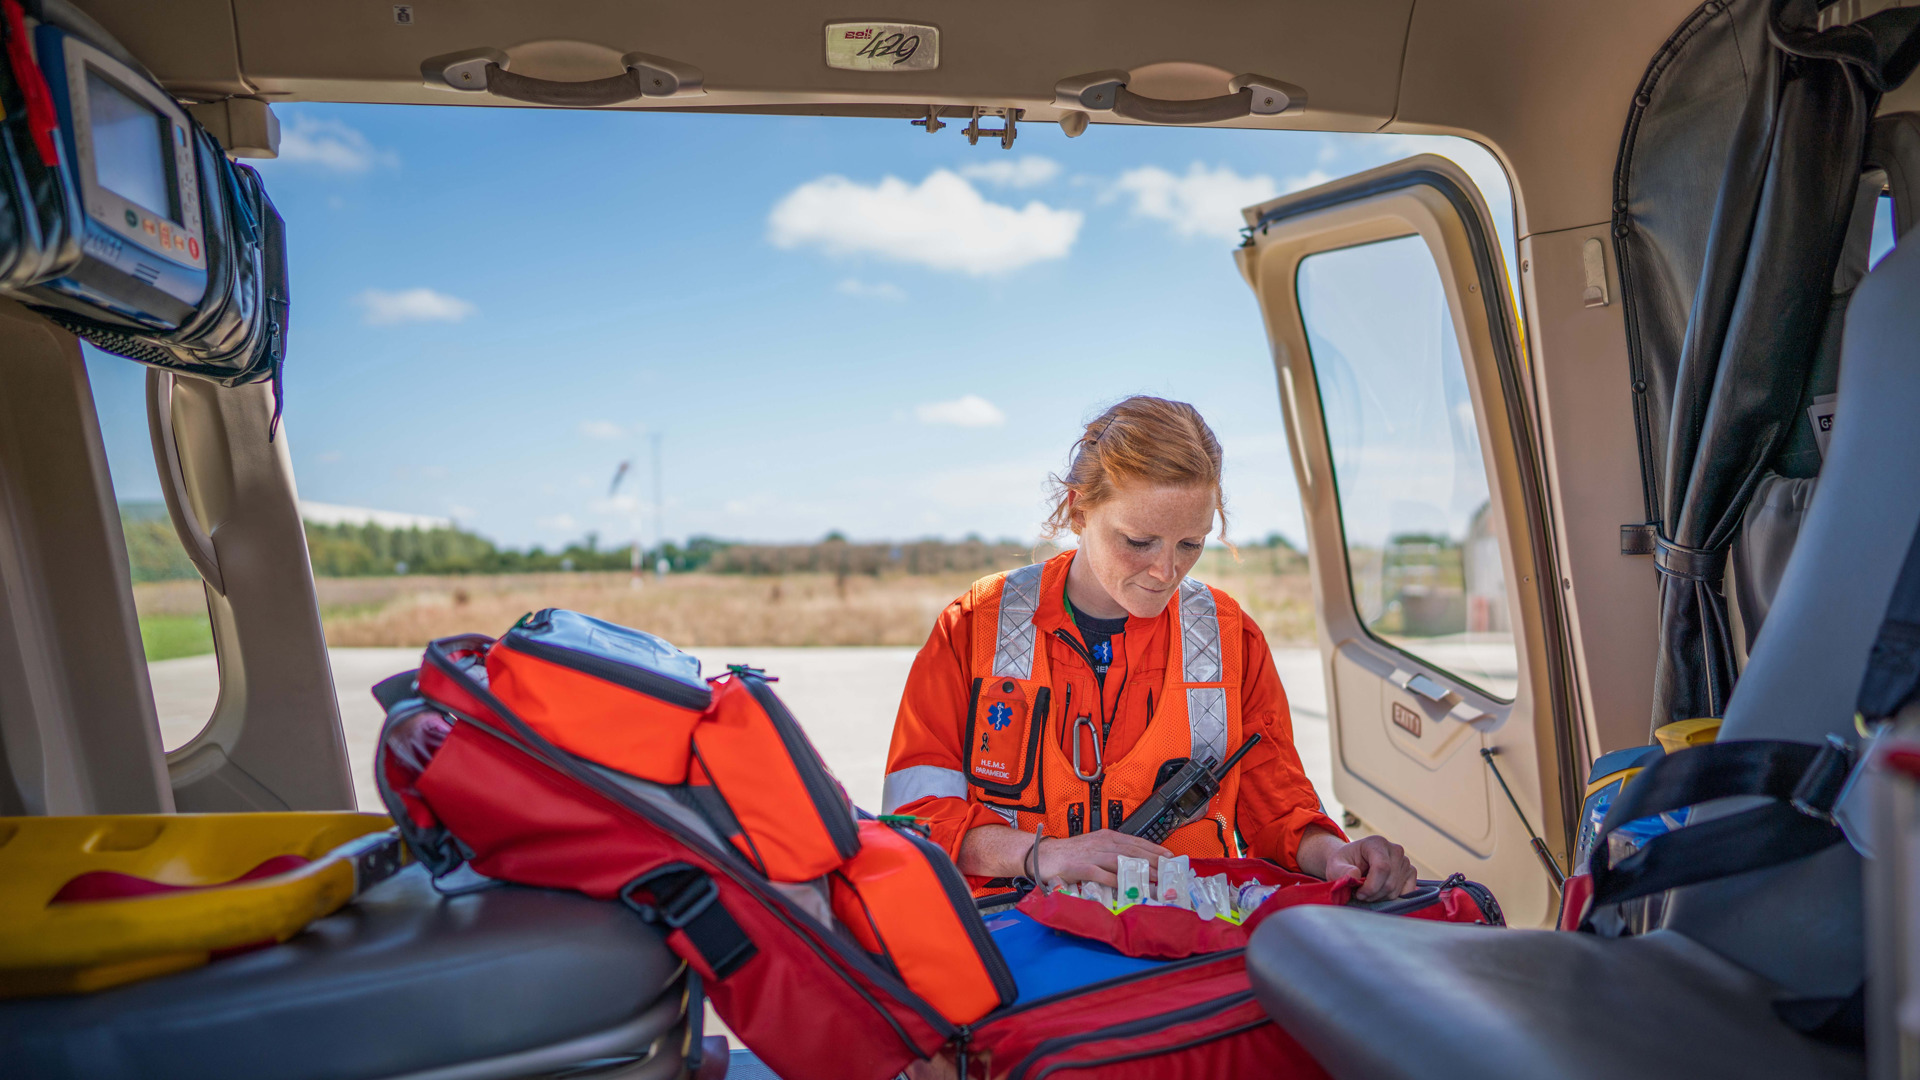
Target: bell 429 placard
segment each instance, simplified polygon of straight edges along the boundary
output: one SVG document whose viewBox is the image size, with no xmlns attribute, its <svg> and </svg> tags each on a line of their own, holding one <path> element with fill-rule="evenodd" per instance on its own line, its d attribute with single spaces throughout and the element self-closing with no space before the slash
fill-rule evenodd
<svg viewBox="0 0 1920 1080">
<path fill-rule="evenodd" d="M 939 64 L 939 30 L 929 25 L 866 22 L 828 23 L 825 28 L 825 58 L 829 68 L 862 71 L 915 71 L 936 69 Z"/>
</svg>

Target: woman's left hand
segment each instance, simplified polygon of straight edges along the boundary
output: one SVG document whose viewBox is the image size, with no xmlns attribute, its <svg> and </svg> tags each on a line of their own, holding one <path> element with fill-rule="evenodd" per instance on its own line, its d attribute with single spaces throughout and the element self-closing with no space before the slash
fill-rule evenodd
<svg viewBox="0 0 1920 1080">
<path fill-rule="evenodd" d="M 1401 847 L 1378 835 L 1370 835 L 1356 841 L 1343 842 L 1336 834 L 1310 827 L 1299 848 L 1298 860 L 1302 870 L 1331 882 L 1350 875 L 1363 880 L 1355 895 L 1355 899 L 1368 902 L 1400 897 L 1413 889 L 1418 874 Z"/>
<path fill-rule="evenodd" d="M 1387 841 L 1383 836 L 1371 835 L 1336 848 L 1327 857 L 1325 878 L 1334 881 L 1344 876 L 1362 877 L 1363 882 L 1355 894 L 1356 899 L 1369 902 L 1402 896 L 1414 888 L 1417 875 L 1415 869 L 1401 846 Z"/>
</svg>

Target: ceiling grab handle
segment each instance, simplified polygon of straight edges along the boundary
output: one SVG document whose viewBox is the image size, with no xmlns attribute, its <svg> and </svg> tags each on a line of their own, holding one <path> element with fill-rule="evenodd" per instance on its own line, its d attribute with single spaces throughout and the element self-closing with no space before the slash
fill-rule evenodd
<svg viewBox="0 0 1920 1080">
<path fill-rule="evenodd" d="M 147 372 L 147 403 L 150 433 L 161 489 L 175 530 L 187 555 L 208 585 L 219 595 L 225 596 L 224 580 L 212 538 L 202 525 L 188 498 L 173 421 L 173 389 L 175 374 L 150 367 Z"/>
<path fill-rule="evenodd" d="M 1106 70 L 1062 79 L 1055 86 L 1055 107 L 1113 114 L 1136 122 L 1167 125 L 1196 125 L 1259 116 L 1273 116 L 1304 111 L 1307 93 L 1298 86 L 1257 74 L 1242 74 L 1227 81 L 1228 94 L 1211 98 L 1180 100 L 1149 98 L 1129 91 L 1130 72 L 1119 70 Z"/>
<path fill-rule="evenodd" d="M 434 88 L 483 93 L 531 104 L 574 108 L 618 105 L 646 98 L 666 98 L 704 95 L 704 74 L 699 68 L 678 61 L 637 52 L 621 56 L 622 74 L 600 79 L 572 82 L 542 79 L 511 72 L 509 55 L 497 49 L 481 48 L 429 58 L 420 65 L 425 83 Z"/>
</svg>

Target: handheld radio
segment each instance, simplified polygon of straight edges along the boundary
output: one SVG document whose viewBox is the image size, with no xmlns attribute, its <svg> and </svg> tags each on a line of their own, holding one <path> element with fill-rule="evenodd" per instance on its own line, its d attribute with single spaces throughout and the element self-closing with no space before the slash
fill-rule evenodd
<svg viewBox="0 0 1920 1080">
<path fill-rule="evenodd" d="M 1246 740 L 1226 762 L 1216 765 L 1211 758 L 1190 760 L 1155 790 L 1152 795 L 1121 823 L 1117 831 L 1159 843 L 1200 810 L 1218 793 L 1221 782 L 1251 748 L 1263 738 L 1256 733 Z"/>
</svg>

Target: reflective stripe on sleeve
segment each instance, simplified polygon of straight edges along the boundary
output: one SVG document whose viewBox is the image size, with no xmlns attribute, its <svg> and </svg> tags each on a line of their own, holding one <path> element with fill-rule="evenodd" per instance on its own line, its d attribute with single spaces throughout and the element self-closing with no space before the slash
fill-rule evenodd
<svg viewBox="0 0 1920 1080">
<path fill-rule="evenodd" d="M 898 807 L 925 797 L 950 797 L 965 798 L 967 794 L 967 782 L 963 773 L 959 770 L 927 765 L 909 767 L 887 773 L 884 782 L 882 805 L 882 813 L 893 814 Z"/>
<path fill-rule="evenodd" d="M 998 678 L 1030 679 L 1032 671 L 1036 637 L 1035 619 L 1044 564 L 1036 563 L 1008 572 L 1004 578 L 999 605 L 993 664 L 989 677 Z"/>
</svg>

